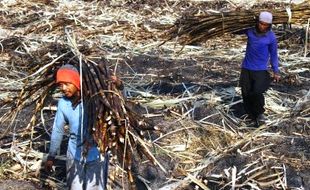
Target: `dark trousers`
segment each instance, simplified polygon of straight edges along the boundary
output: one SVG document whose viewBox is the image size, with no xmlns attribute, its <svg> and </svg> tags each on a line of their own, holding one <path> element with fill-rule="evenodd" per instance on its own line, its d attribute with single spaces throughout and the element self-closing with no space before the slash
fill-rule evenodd
<svg viewBox="0 0 310 190">
<path fill-rule="evenodd" d="M 265 109 L 264 108 L 265 102 L 264 95 L 263 93 L 269 88 L 271 80 L 270 74 L 266 71 L 253 71 L 245 69 L 242 69 L 241 72 L 239 84 L 241 88 L 244 107 L 247 114 L 248 114 L 254 119 L 259 115 L 264 113 Z"/>
</svg>

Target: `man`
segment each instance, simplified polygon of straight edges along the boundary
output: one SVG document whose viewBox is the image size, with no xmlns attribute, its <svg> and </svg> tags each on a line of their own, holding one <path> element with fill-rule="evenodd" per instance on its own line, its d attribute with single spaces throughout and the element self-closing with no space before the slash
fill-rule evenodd
<svg viewBox="0 0 310 190">
<path fill-rule="evenodd" d="M 247 30 L 245 32 L 248 38 L 247 42 L 246 53 L 245 57 L 243 61 L 240 79 L 240 84 L 241 88 L 244 107 L 246 112 L 252 120 L 254 120 L 256 127 L 257 127 L 265 120 L 264 116 L 265 108 L 264 110 L 265 101 L 263 93 L 269 88 L 270 83 L 271 79 L 268 70 L 268 64 L 270 61 L 273 74 L 273 78 L 275 82 L 278 82 L 280 78 L 278 66 L 278 62 L 277 41 L 274 33 L 271 29 L 272 21 L 272 14 L 269 12 L 260 12 L 259 19 L 255 27 Z"/>
<path fill-rule="evenodd" d="M 108 168 L 108 161 L 109 157 L 107 153 L 102 161 L 100 154 L 90 134 L 88 135 L 86 127 L 82 130 L 81 131 L 82 119 L 82 114 L 85 113 L 84 109 L 80 101 L 81 97 L 80 84 L 80 78 L 78 70 L 73 65 L 63 65 L 57 72 L 56 77 L 56 81 L 64 95 L 58 102 L 57 110 L 53 126 L 51 137 L 51 141 L 48 159 L 45 165 L 46 171 L 51 171 L 56 153 L 61 144 L 64 133 L 64 127 L 67 123 L 69 126 L 69 133 L 70 135 L 68 143 L 66 168 L 67 172 L 67 184 L 70 190 L 104 190 L 107 182 Z M 86 126 L 87 118 L 83 117 L 84 126 Z"/>
</svg>

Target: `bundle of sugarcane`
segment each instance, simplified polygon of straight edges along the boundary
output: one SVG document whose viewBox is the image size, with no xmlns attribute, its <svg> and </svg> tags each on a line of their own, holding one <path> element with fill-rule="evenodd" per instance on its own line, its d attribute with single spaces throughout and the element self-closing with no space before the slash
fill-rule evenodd
<svg viewBox="0 0 310 190">
<path fill-rule="evenodd" d="M 136 113 L 127 105 L 122 92 L 119 88 L 117 83 L 113 82 L 111 73 L 108 68 L 108 63 L 106 59 L 102 58 L 98 60 L 88 59 L 79 51 L 80 56 L 73 52 L 72 48 L 65 45 L 57 44 L 52 44 L 41 51 L 50 51 L 57 51 L 58 57 L 49 63 L 37 63 L 37 66 L 31 65 L 28 69 L 29 74 L 26 78 L 20 79 L 26 83 L 17 95 L 1 102 L 0 106 L 9 105 L 12 109 L 0 118 L 0 124 L 9 119 L 13 121 L 17 114 L 29 104 L 35 101 L 36 105 L 25 134 L 32 134 L 33 128 L 37 122 L 37 114 L 43 107 L 48 99 L 56 89 L 55 76 L 56 71 L 65 63 L 69 63 L 80 69 L 80 73 L 82 76 L 82 84 L 81 88 L 82 92 L 82 100 L 88 125 L 87 129 L 93 136 L 102 154 L 104 154 L 111 149 L 112 154 L 117 156 L 119 162 L 127 173 L 128 180 L 130 184 L 130 189 L 135 189 L 135 178 L 131 171 L 133 155 L 135 150 L 140 156 L 144 155 L 154 164 L 158 166 L 165 171 L 149 150 L 147 144 L 144 140 L 144 132 L 147 130 L 155 130 L 155 128 L 147 123 L 144 118 Z M 0 137 L 0 139 L 6 135 L 11 125 L 6 130 Z M 33 60 L 37 57 L 32 56 Z M 56 47 L 54 50 L 51 47 Z M 39 59 L 44 60 L 44 57 Z"/>
<path fill-rule="evenodd" d="M 102 59 L 97 63 L 90 61 L 85 61 L 83 64 L 83 91 L 86 107 L 88 114 L 87 118 L 88 120 L 88 128 L 94 136 L 102 153 L 104 153 L 111 149 L 113 154 L 117 156 L 118 159 L 127 172 L 127 174 L 131 189 L 135 188 L 134 177 L 131 171 L 133 150 L 137 150 L 140 155 L 144 154 L 153 164 L 161 166 L 152 155 L 143 141 L 144 135 L 144 131 L 149 130 L 155 130 L 155 128 L 149 125 L 139 116 L 128 107 L 118 86 L 119 85 L 111 80 L 111 75 L 106 66 L 108 62 L 104 59 Z"/>
<path fill-rule="evenodd" d="M 175 23 L 166 34 L 167 40 L 168 41 L 175 38 L 182 44 L 191 44 L 204 41 L 211 38 L 216 36 L 220 36 L 226 33 L 232 33 L 240 31 L 255 26 L 258 19 L 258 16 L 261 10 L 240 10 L 238 11 L 228 12 L 210 11 L 203 14 L 195 15 L 185 15 L 178 19 Z M 309 2 L 297 5 L 293 5 L 289 8 L 276 10 L 269 10 L 273 15 L 273 24 L 282 24 L 286 23 L 291 24 L 301 24 L 306 23 L 310 16 L 310 6 Z"/>
</svg>

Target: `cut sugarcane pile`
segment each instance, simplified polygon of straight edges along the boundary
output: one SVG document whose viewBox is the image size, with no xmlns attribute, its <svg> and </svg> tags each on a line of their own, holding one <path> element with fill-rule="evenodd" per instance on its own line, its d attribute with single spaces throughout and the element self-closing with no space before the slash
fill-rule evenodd
<svg viewBox="0 0 310 190">
<path fill-rule="evenodd" d="M 260 10 L 234 10 L 230 12 L 224 11 L 214 11 L 210 10 L 205 12 L 189 15 L 187 14 L 178 19 L 168 33 L 168 40 L 177 39 L 180 43 L 185 44 L 194 44 L 198 42 L 202 42 L 213 37 L 217 36 L 221 36 L 226 33 L 232 33 L 240 31 L 254 26 L 258 19 Z M 309 1 L 305 3 L 296 5 L 290 5 L 290 7 L 279 9 L 273 9 L 267 10 L 273 13 L 273 24 L 307 24 L 308 20 L 310 16 L 310 6 Z"/>
<path fill-rule="evenodd" d="M 216 2 L 169 1 L 165 2 L 157 1 L 138 4 L 126 1 L 93 2 L 71 1 L 15 1 L 6 1 L 10 3 L 2 6 L 1 35 L 0 90 L 1 109 L 1 115 L 6 112 L 12 115 L 1 126 L 0 154 L 1 160 L 6 160 L 0 170 L 0 179 L 11 178 L 24 179 L 61 189 L 64 185 L 61 170 L 65 170 L 63 165 L 58 165 L 55 174 L 47 177 L 40 168 L 47 151 L 44 146 L 48 147 L 48 137 L 55 107 L 54 100 L 50 100 L 50 95 L 57 95 L 54 90 L 47 93 L 47 89 L 53 85 L 53 73 L 61 65 L 69 61 L 79 67 L 81 63 L 93 79 L 84 80 L 90 94 L 85 92 L 85 97 L 90 97 L 92 89 L 99 89 L 103 87 L 94 81 L 99 78 L 96 73 L 97 65 L 105 63 L 108 71 L 112 69 L 125 82 L 127 99 L 141 105 L 133 108 L 138 111 L 140 117 L 129 115 L 131 109 L 121 104 L 112 109 L 111 119 L 117 121 L 119 117 L 117 113 L 140 119 L 141 115 L 150 120 L 159 131 L 150 131 L 146 134 L 150 142 L 141 141 L 169 173 L 164 173 L 161 169 L 150 164 L 149 159 L 135 160 L 134 174 L 139 173 L 137 178 L 152 189 L 168 188 L 173 189 L 243 188 L 264 189 L 306 187 L 309 174 L 309 82 L 309 59 L 304 44 L 303 30 L 291 31 L 293 35 L 280 43 L 281 74 L 283 78 L 280 84 L 273 84 L 271 89 L 266 93 L 267 123 L 259 129 L 249 128 L 246 120 L 240 117 L 240 90 L 238 86 L 239 66 L 244 54 L 245 38 L 241 36 L 227 35 L 216 37 L 200 46 L 183 46 L 174 42 L 168 42 L 158 47 L 164 40 L 162 35 L 185 12 L 199 9 L 203 11 L 221 6 Z M 114 156 L 111 163 L 109 189 L 127 189 L 128 185 L 124 181 L 126 165 L 124 162 L 114 162 Z M 112 87 L 105 87 L 114 93 L 97 94 L 95 102 L 105 97 L 113 102 L 120 92 Z M 56 157 L 60 161 L 66 159 L 63 153 Z M 92 106 L 94 113 L 100 113 L 100 109 Z M 111 121 L 109 116 L 103 115 L 101 119 Z M 37 113 L 35 118 L 30 122 L 32 113 Z M 109 78 L 110 72 L 99 77 Z M 134 159 L 139 158 L 133 148 Z M 140 131 L 131 134 L 138 137 Z M 17 112 L 10 111 L 17 107 Z M 104 140 L 104 135 L 98 138 Z"/>
</svg>

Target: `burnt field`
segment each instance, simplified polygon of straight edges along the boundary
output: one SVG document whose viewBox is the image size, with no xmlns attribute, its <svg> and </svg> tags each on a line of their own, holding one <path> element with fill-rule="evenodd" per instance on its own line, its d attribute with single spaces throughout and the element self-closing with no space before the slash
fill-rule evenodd
<svg viewBox="0 0 310 190">
<path fill-rule="evenodd" d="M 1 3 L 1 14 L 0 99 L 1 110 L 0 137 L 0 189 L 65 189 L 65 159 L 66 147 L 65 142 L 58 155 L 55 172 L 48 175 L 43 169 L 49 146 L 49 139 L 58 96 L 58 90 L 48 92 L 44 104 L 40 101 L 46 87 L 43 72 L 49 71 L 52 65 L 65 63 L 81 55 L 83 60 L 96 60 L 102 56 L 108 60 L 108 67 L 124 81 L 126 104 L 158 130 L 147 132 L 145 143 L 161 167 L 155 166 L 146 158 L 134 154 L 133 172 L 136 177 L 137 189 L 277 189 L 310 189 L 310 135 L 309 114 L 310 84 L 309 49 L 307 33 L 307 21 L 289 26 L 280 24 L 272 26 L 278 38 L 281 78 L 280 83 L 272 83 L 271 87 L 266 93 L 266 123 L 258 128 L 254 128 L 244 117 L 240 88 L 238 84 L 240 72 L 240 65 L 245 53 L 246 36 L 227 33 L 187 45 L 180 43 L 178 38 L 169 39 L 169 32 L 179 18 L 205 11 L 235 11 L 239 9 L 281 9 L 288 5 L 282 2 L 252 2 L 247 4 L 230 1 L 145 1 L 139 2 L 125 1 L 6 1 Z M 114 156 L 110 162 L 109 189 L 129 189 L 126 174 Z M 34 93 L 30 87 L 37 89 Z M 49 76 L 53 79 L 52 71 Z"/>
</svg>

